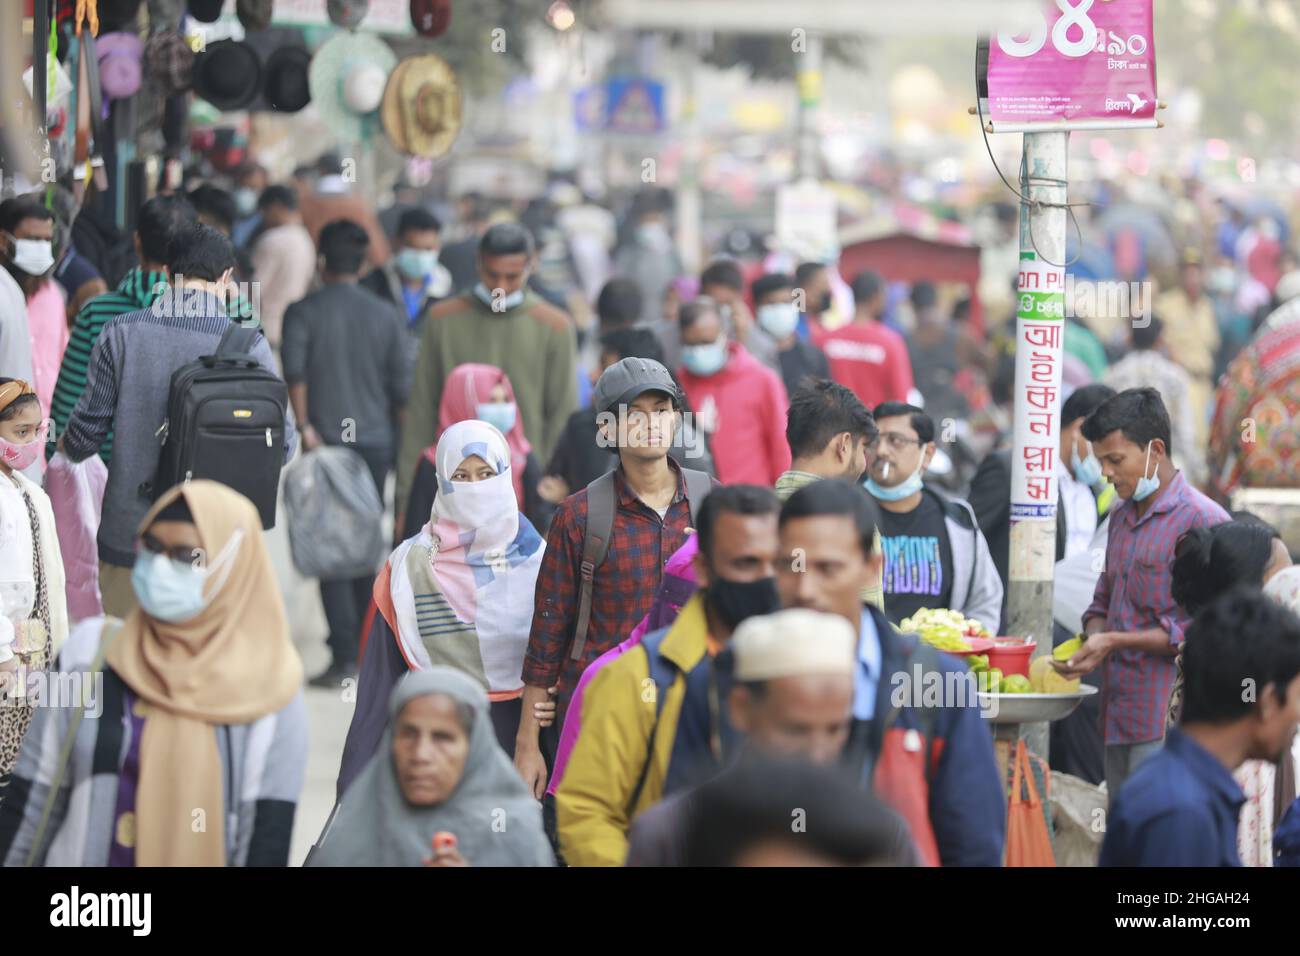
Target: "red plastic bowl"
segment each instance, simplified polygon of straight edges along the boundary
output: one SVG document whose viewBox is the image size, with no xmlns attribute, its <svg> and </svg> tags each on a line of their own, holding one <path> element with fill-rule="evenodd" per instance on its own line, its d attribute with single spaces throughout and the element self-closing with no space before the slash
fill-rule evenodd
<svg viewBox="0 0 1300 956">
<path fill-rule="evenodd" d="M 1036 640 L 1013 637 L 996 637 L 993 642 L 993 647 L 988 650 L 989 668 L 1001 669 L 1003 676 L 1018 674 L 1028 677 L 1031 658 L 1036 647 Z"/>
</svg>

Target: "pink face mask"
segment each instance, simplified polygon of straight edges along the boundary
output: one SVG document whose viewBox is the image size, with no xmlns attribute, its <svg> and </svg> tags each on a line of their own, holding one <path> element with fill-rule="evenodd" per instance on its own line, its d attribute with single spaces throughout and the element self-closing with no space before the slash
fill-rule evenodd
<svg viewBox="0 0 1300 956">
<path fill-rule="evenodd" d="M 0 459 L 11 468 L 18 471 L 22 471 L 33 465 L 43 448 L 46 429 L 42 427 L 32 441 L 25 444 L 16 444 L 4 439 L 0 439 Z"/>
</svg>

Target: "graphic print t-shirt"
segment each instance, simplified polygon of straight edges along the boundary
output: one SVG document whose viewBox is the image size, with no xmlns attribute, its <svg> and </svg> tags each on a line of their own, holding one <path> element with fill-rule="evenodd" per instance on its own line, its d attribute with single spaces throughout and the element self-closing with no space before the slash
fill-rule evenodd
<svg viewBox="0 0 1300 956">
<path fill-rule="evenodd" d="M 922 607 L 947 608 L 952 590 L 952 555 L 941 505 L 930 494 L 923 494 L 919 506 L 907 514 L 891 512 L 881 508 L 881 532 L 884 556 L 884 577 L 885 611 L 889 620 L 895 625 Z"/>
</svg>

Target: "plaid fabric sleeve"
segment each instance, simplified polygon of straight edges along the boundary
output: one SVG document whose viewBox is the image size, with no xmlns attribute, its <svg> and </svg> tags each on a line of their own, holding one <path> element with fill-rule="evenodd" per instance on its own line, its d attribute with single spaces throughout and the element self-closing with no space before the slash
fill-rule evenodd
<svg viewBox="0 0 1300 956">
<path fill-rule="evenodd" d="M 578 560 L 582 547 L 581 532 L 575 514 L 576 502 L 562 504 L 556 513 L 547 536 L 547 545 L 538 574 L 535 593 L 535 610 L 521 677 L 526 685 L 549 688 L 556 685 L 562 669 L 564 656 L 573 628 L 577 610 Z"/>
</svg>

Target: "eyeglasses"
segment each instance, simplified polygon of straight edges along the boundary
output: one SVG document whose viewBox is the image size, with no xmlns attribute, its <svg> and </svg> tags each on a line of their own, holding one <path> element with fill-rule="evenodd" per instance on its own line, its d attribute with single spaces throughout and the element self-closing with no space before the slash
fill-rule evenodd
<svg viewBox="0 0 1300 956">
<path fill-rule="evenodd" d="M 917 438 L 913 438 L 899 433 L 883 432 L 868 441 L 868 448 L 875 449 L 883 442 L 893 449 L 900 451 L 913 444 L 920 446 L 926 443 Z"/>
</svg>

